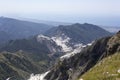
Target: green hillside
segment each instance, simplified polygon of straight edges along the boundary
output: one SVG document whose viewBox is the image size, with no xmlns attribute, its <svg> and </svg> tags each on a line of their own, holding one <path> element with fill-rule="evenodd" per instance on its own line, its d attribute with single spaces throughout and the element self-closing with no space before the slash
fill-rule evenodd
<svg viewBox="0 0 120 80">
<path fill-rule="evenodd" d="M 120 52 L 118 53 L 117 53 L 108 57 L 104 58 L 103 60 L 99 62 L 92 68 L 78 79 L 79 80 L 120 80 Z"/>
<path fill-rule="evenodd" d="M 47 68 L 46 64 L 48 64 L 47 61 L 43 60 L 45 61 L 40 60 L 42 61 L 35 61 L 34 57 L 36 56 L 34 55 L 33 54 L 20 51 L 19 51 L 15 53 L 5 52 L 0 53 L 0 80 L 4 80 L 8 78 L 9 77 L 13 80 L 27 80 L 25 79 L 29 78 L 30 74 L 34 73 L 35 74 L 41 73 L 45 71 Z"/>
</svg>

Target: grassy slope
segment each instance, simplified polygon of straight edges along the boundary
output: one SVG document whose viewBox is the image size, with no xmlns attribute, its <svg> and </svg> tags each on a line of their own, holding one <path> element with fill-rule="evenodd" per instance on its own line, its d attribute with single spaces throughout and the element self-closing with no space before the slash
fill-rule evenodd
<svg viewBox="0 0 120 80">
<path fill-rule="evenodd" d="M 79 78 L 79 80 L 83 80 L 81 79 L 86 80 L 120 80 L 120 73 L 118 73 L 118 70 L 120 70 L 120 52 L 118 53 L 117 53 L 106 58 L 105 58 L 101 61 L 95 66 L 92 68 L 87 72 Z"/>
</svg>

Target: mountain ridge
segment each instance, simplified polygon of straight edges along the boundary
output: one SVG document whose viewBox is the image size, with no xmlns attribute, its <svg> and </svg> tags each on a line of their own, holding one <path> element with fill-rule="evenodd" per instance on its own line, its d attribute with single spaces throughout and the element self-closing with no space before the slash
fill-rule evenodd
<svg viewBox="0 0 120 80">
<path fill-rule="evenodd" d="M 63 26 L 65 25 L 61 25 L 57 27 L 49 29 L 45 34 L 46 35 L 50 37 L 54 36 L 58 36 L 58 37 L 62 35 L 62 33 L 71 38 L 72 39 L 71 42 L 75 42 L 78 43 L 76 42 L 80 43 L 80 42 L 84 44 L 89 43 L 98 38 L 99 37 L 103 37 L 107 36 L 112 35 L 111 33 L 95 25 L 89 24 L 88 23 L 82 24 L 77 23 L 75 24 L 69 25 Z M 96 36 L 93 36 L 94 35 Z"/>
<path fill-rule="evenodd" d="M 0 31 L 3 31 L 7 33 L 7 35 L 8 33 L 11 38 L 10 39 L 6 39 L 6 41 L 14 39 L 13 40 L 17 39 L 26 38 L 27 38 L 31 36 L 32 36 L 43 33 L 45 31 L 52 27 L 54 26 L 52 26 L 40 23 L 31 22 L 27 21 L 24 21 L 16 19 L 4 17 L 0 17 Z M 5 36 L 4 34 L 3 36 Z"/>
<path fill-rule="evenodd" d="M 116 53 L 116 52 L 120 52 L 120 40 L 119 42 L 120 38 L 120 32 L 117 33 L 117 34 L 111 37 L 105 38 L 100 39 L 94 42 L 91 46 L 87 47 L 80 52 L 81 53 L 76 54 L 73 56 L 62 61 L 60 61 L 55 65 L 54 66 L 51 70 L 45 77 L 45 79 L 50 80 L 69 80 L 67 79 L 71 80 L 75 80 L 82 75 L 87 71 L 93 67 L 95 64 L 96 66 L 96 63 L 100 61 L 104 58 L 110 55 L 112 55 Z"/>
</svg>

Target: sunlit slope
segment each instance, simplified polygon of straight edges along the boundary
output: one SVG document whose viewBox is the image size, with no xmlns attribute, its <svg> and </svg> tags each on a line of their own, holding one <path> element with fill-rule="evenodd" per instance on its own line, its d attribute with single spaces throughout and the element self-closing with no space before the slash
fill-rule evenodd
<svg viewBox="0 0 120 80">
<path fill-rule="evenodd" d="M 120 52 L 118 53 L 117 53 L 108 57 L 105 58 L 101 61 L 96 64 L 96 65 L 83 75 L 82 75 L 80 79 L 87 80 L 120 80 Z"/>
</svg>

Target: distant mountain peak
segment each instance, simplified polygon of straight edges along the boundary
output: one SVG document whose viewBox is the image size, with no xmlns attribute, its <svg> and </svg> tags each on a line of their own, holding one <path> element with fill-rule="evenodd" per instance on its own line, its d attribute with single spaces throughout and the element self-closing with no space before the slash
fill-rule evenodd
<svg viewBox="0 0 120 80">
<path fill-rule="evenodd" d="M 86 44 L 91 42 L 96 39 L 103 37 L 112 35 L 113 34 L 103 29 L 98 26 L 92 24 L 88 24 L 88 23 L 83 24 L 75 23 L 77 24 L 67 25 L 63 26 L 65 25 L 61 25 L 57 27 L 52 28 L 47 31 L 46 31 L 45 35 L 49 36 L 50 37 L 58 36 L 62 36 L 62 34 L 64 34 L 68 37 L 71 38 L 70 42 L 73 43 L 81 43 Z"/>
</svg>

